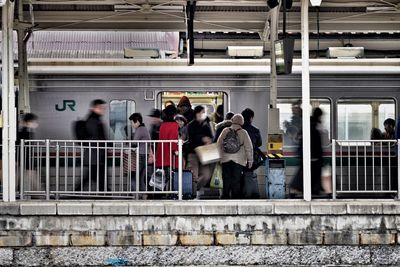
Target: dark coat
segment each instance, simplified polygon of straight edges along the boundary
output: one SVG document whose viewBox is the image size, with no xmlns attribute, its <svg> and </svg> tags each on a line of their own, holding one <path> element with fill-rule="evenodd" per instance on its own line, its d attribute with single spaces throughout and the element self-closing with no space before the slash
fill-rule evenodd
<svg viewBox="0 0 400 267">
<path fill-rule="evenodd" d="M 154 125 L 154 124 L 150 126 L 150 136 L 151 140 L 159 140 L 160 129 L 160 125 Z"/>
<path fill-rule="evenodd" d="M 104 124 L 102 123 L 101 118 L 97 113 L 91 112 L 86 120 L 86 124 L 87 140 L 97 140 L 101 141 L 103 140 L 107 140 L 106 135 Z M 91 149 L 85 149 L 84 162 L 85 165 L 92 165 L 105 165 L 105 160 L 106 154 L 105 147 L 106 147 L 104 143 L 99 143 L 99 149 L 95 148 Z M 91 143 L 91 147 L 98 145 L 95 143 Z"/>
<path fill-rule="evenodd" d="M 224 129 L 231 126 L 232 125 L 232 121 L 230 120 L 225 120 L 220 123 L 219 123 L 215 126 L 216 130 L 213 142 L 216 143 L 219 137 Z"/>
<path fill-rule="evenodd" d="M 186 119 L 188 123 L 192 122 L 194 119 L 194 110 L 191 108 L 189 109 L 185 112 L 182 114 Z"/>
<path fill-rule="evenodd" d="M 196 120 L 194 120 L 188 124 L 188 138 L 187 149 L 187 153 L 194 153 L 194 149 L 200 146 L 204 145 L 202 138 L 204 137 L 208 137 L 212 139 L 213 139 L 213 137 L 209 121 L 208 119 L 207 119 L 202 122 L 200 122 Z"/>
<path fill-rule="evenodd" d="M 252 125 L 249 123 L 243 123 L 245 124 L 241 127 L 245 130 L 246 130 L 249 135 L 253 145 L 254 150 L 256 148 L 257 148 L 261 147 L 262 143 L 262 139 L 261 137 L 260 130 L 256 127 Z"/>
</svg>

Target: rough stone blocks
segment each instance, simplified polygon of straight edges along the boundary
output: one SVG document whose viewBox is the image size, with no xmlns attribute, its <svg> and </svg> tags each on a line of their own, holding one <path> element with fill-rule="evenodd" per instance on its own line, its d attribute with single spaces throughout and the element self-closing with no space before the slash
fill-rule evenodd
<svg viewBox="0 0 400 267">
<path fill-rule="evenodd" d="M 10 231 L 6 232 L 0 232 L 0 247 L 17 247 L 32 246 L 32 235 L 30 232 L 22 231 Z"/>
<path fill-rule="evenodd" d="M 143 245 L 146 246 L 172 246 L 176 245 L 178 240 L 178 236 L 177 233 L 166 233 L 153 232 L 149 233 L 143 233 Z"/>
<path fill-rule="evenodd" d="M 98 231 L 94 231 L 92 232 L 77 232 L 72 234 L 71 237 L 71 245 L 74 246 L 104 246 L 106 243 L 106 236 L 104 232 Z"/>
<path fill-rule="evenodd" d="M 214 241 L 214 238 L 212 233 L 200 233 L 194 232 L 196 233 L 183 233 L 179 234 L 179 243 L 184 246 L 206 246 L 213 245 Z"/>
</svg>

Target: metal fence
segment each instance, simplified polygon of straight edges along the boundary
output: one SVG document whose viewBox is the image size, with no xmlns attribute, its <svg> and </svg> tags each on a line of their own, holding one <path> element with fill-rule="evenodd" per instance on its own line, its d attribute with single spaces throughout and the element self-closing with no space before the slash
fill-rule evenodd
<svg viewBox="0 0 400 267">
<path fill-rule="evenodd" d="M 333 198 L 336 198 L 337 194 L 357 194 L 361 193 L 368 194 L 395 194 L 399 197 L 400 188 L 399 187 L 399 165 L 399 151 L 398 140 L 332 140 L 332 176 Z"/>
<path fill-rule="evenodd" d="M 19 149 L 19 156 L 22 161 L 18 164 L 19 168 L 20 199 L 34 198 L 53 199 L 83 197 L 96 197 L 134 198 L 136 199 L 157 198 L 161 195 L 172 198 L 182 199 L 182 140 L 156 141 L 103 141 L 47 140 L 22 140 Z"/>
</svg>

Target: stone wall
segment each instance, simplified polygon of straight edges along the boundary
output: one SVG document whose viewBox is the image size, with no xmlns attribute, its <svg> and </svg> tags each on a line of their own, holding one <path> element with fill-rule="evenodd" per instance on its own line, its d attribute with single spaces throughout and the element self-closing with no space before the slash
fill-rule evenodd
<svg viewBox="0 0 400 267">
<path fill-rule="evenodd" d="M 11 204 L 5 203 L 0 204 L 0 265 L 63 266 L 90 265 L 96 266 L 106 264 L 107 260 L 120 258 L 128 261 L 130 265 L 246 265 L 291 264 L 300 265 L 323 264 L 396 265 L 400 264 L 400 240 L 398 233 L 400 226 L 400 203 L 395 201 L 318 201 L 317 202 L 287 201 L 242 201 L 238 202 L 218 201 L 193 201 L 183 202 L 169 201 L 123 202 L 119 201 L 97 202 L 20 202 Z"/>
</svg>

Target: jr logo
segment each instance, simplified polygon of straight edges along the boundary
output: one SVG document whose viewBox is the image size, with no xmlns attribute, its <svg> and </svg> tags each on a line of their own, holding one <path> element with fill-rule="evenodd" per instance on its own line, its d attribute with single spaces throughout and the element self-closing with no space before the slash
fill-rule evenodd
<svg viewBox="0 0 400 267">
<path fill-rule="evenodd" d="M 75 108 L 76 104 L 75 100 L 63 100 L 63 103 L 61 108 L 59 104 L 57 104 L 55 105 L 55 109 L 58 111 L 63 112 L 61 111 L 66 111 L 69 107 L 71 111 L 75 111 Z"/>
</svg>

